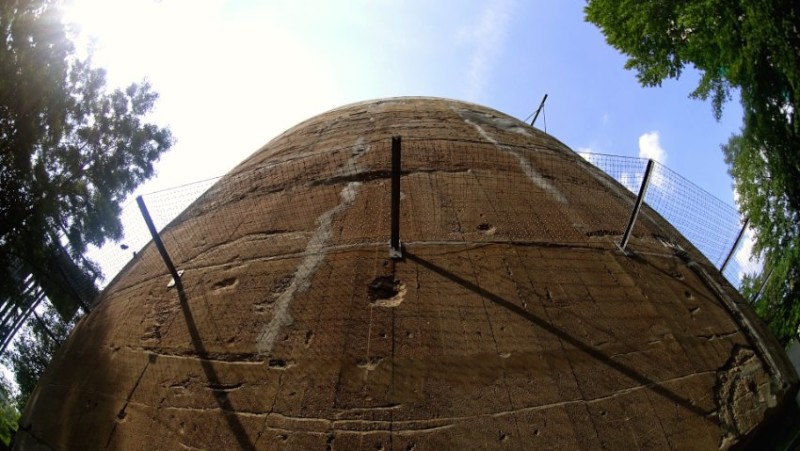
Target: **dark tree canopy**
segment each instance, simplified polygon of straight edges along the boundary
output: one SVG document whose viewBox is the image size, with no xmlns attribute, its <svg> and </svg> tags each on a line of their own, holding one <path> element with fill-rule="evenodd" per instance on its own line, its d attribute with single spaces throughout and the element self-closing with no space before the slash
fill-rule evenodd
<svg viewBox="0 0 800 451">
<path fill-rule="evenodd" d="M 0 46 L 0 268 L 17 275 L 0 280 L 0 300 L 18 300 L 24 278 L 32 275 L 59 311 L 67 316 L 74 311 L 75 298 L 91 297 L 99 268 L 82 256 L 89 244 L 102 245 L 106 239 L 120 239 L 122 230 L 119 219 L 120 203 L 142 182 L 154 174 L 153 164 L 173 143 L 168 129 L 145 121 L 158 96 L 146 82 L 112 90 L 107 88 L 104 70 L 92 67 L 91 61 L 79 58 L 70 39 L 70 31 L 62 22 L 58 0 L 10 0 L 0 4 L 0 26 L 3 36 Z"/>
<path fill-rule="evenodd" d="M 16 407 L 15 401 L 9 388 L 10 384 L 5 378 L 4 375 L 0 374 L 0 443 L 8 448 L 14 435 L 18 428 L 18 419 L 20 415 L 19 411 Z"/>
<path fill-rule="evenodd" d="M 13 401 L 17 411 L 22 411 L 28 399 L 59 346 L 63 343 L 78 320 L 78 315 L 69 321 L 65 321 L 51 306 L 46 304 L 41 314 L 35 313 L 28 318 L 26 325 L 17 338 L 16 346 L 4 355 L 3 361 L 12 371 L 18 387 L 18 391 L 14 397 Z"/>
<path fill-rule="evenodd" d="M 783 342 L 796 337 L 800 313 L 800 273 L 800 147 L 800 3 L 796 0 L 695 0 L 685 1 L 587 0 L 586 20 L 600 27 L 609 43 L 629 57 L 625 67 L 636 71 L 640 82 L 646 86 L 658 86 L 665 79 L 679 77 L 685 68 L 695 68 L 701 73 L 701 81 L 691 96 L 711 100 L 715 116 L 719 119 L 725 102 L 730 99 L 732 90 L 739 90 L 744 113 L 742 131 L 722 147 L 739 196 L 740 209 L 756 232 L 756 251 L 766 261 L 764 274 L 746 279 L 744 293 L 753 296 L 762 291 L 756 308 Z M 771 271 L 772 276 L 761 291 L 762 282 Z"/>
</svg>

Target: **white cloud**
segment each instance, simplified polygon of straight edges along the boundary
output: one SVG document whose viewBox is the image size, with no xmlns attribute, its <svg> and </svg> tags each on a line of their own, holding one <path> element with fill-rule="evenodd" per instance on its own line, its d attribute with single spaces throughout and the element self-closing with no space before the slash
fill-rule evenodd
<svg viewBox="0 0 800 451">
<path fill-rule="evenodd" d="M 488 3 L 480 15 L 477 23 L 466 32 L 462 30 L 460 37 L 474 47 L 469 61 L 467 93 L 466 97 L 472 101 L 482 96 L 490 75 L 492 64 L 504 43 L 507 25 L 511 16 L 512 5 L 510 0 L 495 0 Z"/>
<path fill-rule="evenodd" d="M 639 138 L 639 157 L 651 159 L 656 161 L 662 164 L 666 164 L 667 156 L 666 151 L 662 148 L 659 140 L 660 136 L 657 130 L 642 134 Z"/>
<path fill-rule="evenodd" d="M 596 165 L 595 160 L 595 156 L 596 152 L 592 148 L 588 147 L 579 147 L 577 151 L 578 154 L 587 161 L 591 163 Z"/>
</svg>

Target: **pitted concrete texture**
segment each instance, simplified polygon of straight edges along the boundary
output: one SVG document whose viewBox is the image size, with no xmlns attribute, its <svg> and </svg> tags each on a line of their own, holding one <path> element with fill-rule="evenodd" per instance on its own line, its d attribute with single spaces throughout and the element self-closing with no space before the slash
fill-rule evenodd
<svg viewBox="0 0 800 451">
<path fill-rule="evenodd" d="M 335 450 L 546 449 L 722 449 L 743 443 L 797 385 L 783 353 L 736 292 L 694 248 L 648 206 L 641 213 L 626 255 L 617 248 L 635 196 L 550 136 L 486 107 L 443 99 L 403 98 L 367 102 L 339 108 L 301 123 L 260 149 L 201 197 L 161 233 L 165 244 L 183 274 L 179 288 L 168 288 L 169 275 L 151 244 L 111 283 L 56 356 L 24 412 L 17 443 L 19 449 L 326 449 Z M 404 140 L 400 219 L 403 260 L 389 260 L 390 138 L 395 134 Z"/>
</svg>

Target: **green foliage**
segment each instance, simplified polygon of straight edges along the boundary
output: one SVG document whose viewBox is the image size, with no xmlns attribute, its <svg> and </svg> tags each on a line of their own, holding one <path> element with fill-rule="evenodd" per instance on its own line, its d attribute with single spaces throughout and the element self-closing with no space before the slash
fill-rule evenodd
<svg viewBox="0 0 800 451">
<path fill-rule="evenodd" d="M 767 262 L 765 266 L 773 274 L 766 283 L 756 308 L 783 343 L 796 336 L 800 319 L 800 259 L 798 255 L 800 240 L 800 26 L 800 3 L 795 0 L 670 0 L 641 2 L 633 0 L 588 0 L 585 10 L 587 20 L 600 27 L 611 45 L 629 56 L 625 67 L 636 70 L 639 81 L 646 86 L 658 86 L 665 78 L 678 78 L 687 66 L 696 68 L 702 77 L 692 96 L 701 99 L 711 99 L 714 115 L 719 118 L 732 90 L 738 89 L 744 113 L 742 133 L 733 137 L 722 148 L 738 193 L 740 210 L 747 216 L 756 235 L 755 251 Z M 743 293 L 753 295 L 761 285 L 760 276 L 752 276 L 745 281 Z"/>
<path fill-rule="evenodd" d="M 742 291 L 746 298 L 756 301 L 754 306 L 757 313 L 766 321 L 770 328 L 785 345 L 796 336 L 800 319 L 800 309 L 798 305 L 800 298 L 800 212 L 795 208 L 784 184 L 793 182 L 783 174 L 776 176 L 761 148 L 751 145 L 741 136 L 732 136 L 723 148 L 731 173 L 737 182 L 740 208 L 749 214 L 752 226 L 758 233 L 758 238 L 754 246 L 754 252 L 763 256 L 765 270 L 762 274 L 748 276 L 743 284 Z"/>
<path fill-rule="evenodd" d="M 797 240 L 791 247 L 782 252 L 775 252 L 771 254 L 766 263 L 767 270 L 761 275 L 747 277 L 741 291 L 746 298 L 755 300 L 754 309 L 770 328 L 784 345 L 788 345 L 790 340 L 797 336 L 797 329 L 800 322 L 800 310 L 797 305 L 797 301 L 800 297 L 800 254 Z"/>
<path fill-rule="evenodd" d="M 18 386 L 18 392 L 14 400 L 18 410 L 22 411 L 29 397 L 35 388 L 38 381 L 60 346 L 66 339 L 79 318 L 74 318 L 70 321 L 64 321 L 54 308 L 46 304 L 43 312 L 30 317 L 21 331 L 14 346 L 9 348 L 3 358 L 4 363 L 11 368 Z"/>
<path fill-rule="evenodd" d="M 11 386 L 4 376 L 0 375 L 0 443 L 8 447 L 18 427 L 18 420 L 20 416 L 19 410 L 17 409 L 13 399 Z"/>
<path fill-rule="evenodd" d="M 56 349 L 74 323 L 66 321 L 72 317 L 78 304 L 92 300 L 99 271 L 95 264 L 83 257 L 88 245 L 101 245 L 107 240 L 121 238 L 120 204 L 139 184 L 154 175 L 153 163 L 173 144 L 170 131 L 145 120 L 159 97 L 146 82 L 131 85 L 124 89 L 107 89 L 105 70 L 92 67 L 91 60 L 79 58 L 70 39 L 72 34 L 62 21 L 59 0 L 8 0 L 0 3 L 0 195 L 0 272 L 0 303 L 11 303 L 20 308 L 31 303 L 35 290 L 25 291 L 24 286 L 30 285 L 41 288 L 60 314 L 49 308 L 41 318 L 31 317 L 6 361 L 13 367 L 20 392 L 16 400 L 18 408 L 23 406 Z"/>
<path fill-rule="evenodd" d="M 108 90 L 104 70 L 91 67 L 91 61 L 78 58 L 61 18 L 58 0 L 11 0 L 0 4 L 0 30 L 3 34 L 0 52 L 0 268 L 22 268 L 23 277 L 8 277 L 0 280 L 0 299 L 16 302 L 24 274 L 33 274 L 52 302 L 63 308 L 76 295 L 76 285 L 91 285 L 99 273 L 97 267 L 82 256 L 89 244 L 100 245 L 107 239 L 119 239 L 122 232 L 119 216 L 121 202 L 139 184 L 153 175 L 153 163 L 173 144 L 170 131 L 143 120 L 153 108 L 158 96 L 145 81 L 122 89 Z"/>
</svg>

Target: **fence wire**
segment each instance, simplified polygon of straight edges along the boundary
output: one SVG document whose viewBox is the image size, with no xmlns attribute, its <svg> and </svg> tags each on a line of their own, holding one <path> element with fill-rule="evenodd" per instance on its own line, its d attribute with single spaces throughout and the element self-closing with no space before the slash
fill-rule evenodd
<svg viewBox="0 0 800 451">
<path fill-rule="evenodd" d="M 389 139 L 343 147 L 294 148 L 243 163 L 228 175 L 143 195 L 148 211 L 174 264 L 187 274 L 181 279 L 191 300 L 204 305 L 189 322 L 171 320 L 182 310 L 177 303 L 160 303 L 155 296 L 119 294 L 147 286 L 144 282 L 162 276 L 166 285 L 170 273 L 158 255 L 135 199 L 122 208 L 123 239 L 89 251 L 86 256 L 104 272 L 98 288 L 108 287 L 115 278 L 120 277 L 109 296 L 115 299 L 102 314 L 133 318 L 131 324 L 149 324 L 146 334 L 136 339 L 178 349 L 188 333 L 217 337 L 216 343 L 239 343 L 238 337 L 257 334 L 259 346 L 270 347 L 288 337 L 277 335 L 282 321 L 291 321 L 282 310 L 286 298 L 307 296 L 314 274 L 331 274 L 313 290 L 346 307 L 341 310 L 326 310 L 331 328 L 352 320 L 364 310 L 346 308 L 347 301 L 337 283 L 371 285 L 385 270 L 389 253 L 390 226 L 391 146 Z M 459 243 L 603 244 L 606 248 L 621 241 L 644 176 L 647 159 L 599 154 L 577 154 L 522 143 L 501 146 L 490 142 L 463 142 L 407 139 L 402 144 L 400 239 L 404 244 Z M 632 232 L 632 246 L 654 246 L 656 236 L 666 244 L 686 244 L 688 252 L 699 252 L 719 269 L 729 254 L 733 255 L 723 274 L 738 289 L 744 275 L 761 272 L 759 263 L 749 259 L 750 233 L 731 251 L 742 227 L 739 212 L 664 166 L 655 164 L 643 207 Z M 1 313 L 3 342 L 7 344 L 35 305 L 17 306 L 7 304 Z M 294 318 L 323 314 L 309 302 L 299 302 L 291 307 Z M 235 286 L 237 303 L 254 305 L 254 310 L 231 308 L 226 302 L 214 302 Z M 264 328 L 259 312 L 270 315 L 277 326 Z M 314 340 L 298 330 L 296 340 Z M 333 264 L 339 259 L 347 259 L 348 265 Z M 76 292 L 87 292 L 86 287 L 74 287 Z M 242 265 L 250 266 L 248 271 L 235 270 Z M 124 336 L 134 329 L 117 331 Z"/>
<path fill-rule="evenodd" d="M 736 208 L 722 201 L 662 164 L 654 162 L 653 172 L 645 199 L 646 204 L 665 219 L 690 242 L 716 267 L 721 269 L 728 256 L 732 255 L 722 274 L 737 288 L 740 287 L 743 277 L 747 274 L 759 273 L 762 269 L 761 264 L 751 257 L 752 239 L 752 232 L 746 229 L 743 238 L 738 244 L 736 241 L 744 225 L 743 219 Z M 638 193 L 648 159 L 587 153 L 581 156 L 613 177 L 633 193 Z M 668 231 L 662 231 L 669 240 L 676 240 Z"/>
<path fill-rule="evenodd" d="M 586 236 L 615 239 L 623 233 L 646 167 L 647 159 L 599 154 L 581 154 L 585 159 L 546 150 L 474 144 L 404 140 L 402 182 L 415 188 L 403 192 L 401 203 L 401 238 L 403 242 L 438 241 L 486 242 L 507 241 L 565 243 L 586 242 Z M 369 244 L 381 246 L 389 242 L 390 218 L 390 143 L 384 141 L 331 150 L 323 154 L 302 153 L 253 168 L 244 165 L 225 178 L 211 179 L 142 196 L 175 264 L 182 269 L 199 267 L 223 257 L 229 261 L 245 261 L 271 255 L 300 260 L 324 247 L 335 248 Z M 644 203 L 663 217 L 719 269 L 730 251 L 742 227 L 739 212 L 663 165 L 656 163 Z M 103 287 L 140 252 L 156 252 L 135 201 L 123 207 L 124 240 L 92 250 L 88 256 L 104 270 Z M 742 240 L 724 274 L 738 288 L 742 275 L 761 270 L 747 257 L 748 240 Z M 656 226 L 645 209 L 634 228 L 634 236 L 658 235 L 679 242 L 675 231 Z M 167 273 L 159 258 L 146 258 L 150 266 L 136 265 L 136 279 Z M 586 171 L 596 171 L 587 161 L 628 189 L 624 190 L 599 174 L 587 178 Z M 566 201 L 576 208 L 559 208 Z M 174 222 L 182 227 L 167 227 Z"/>
</svg>

